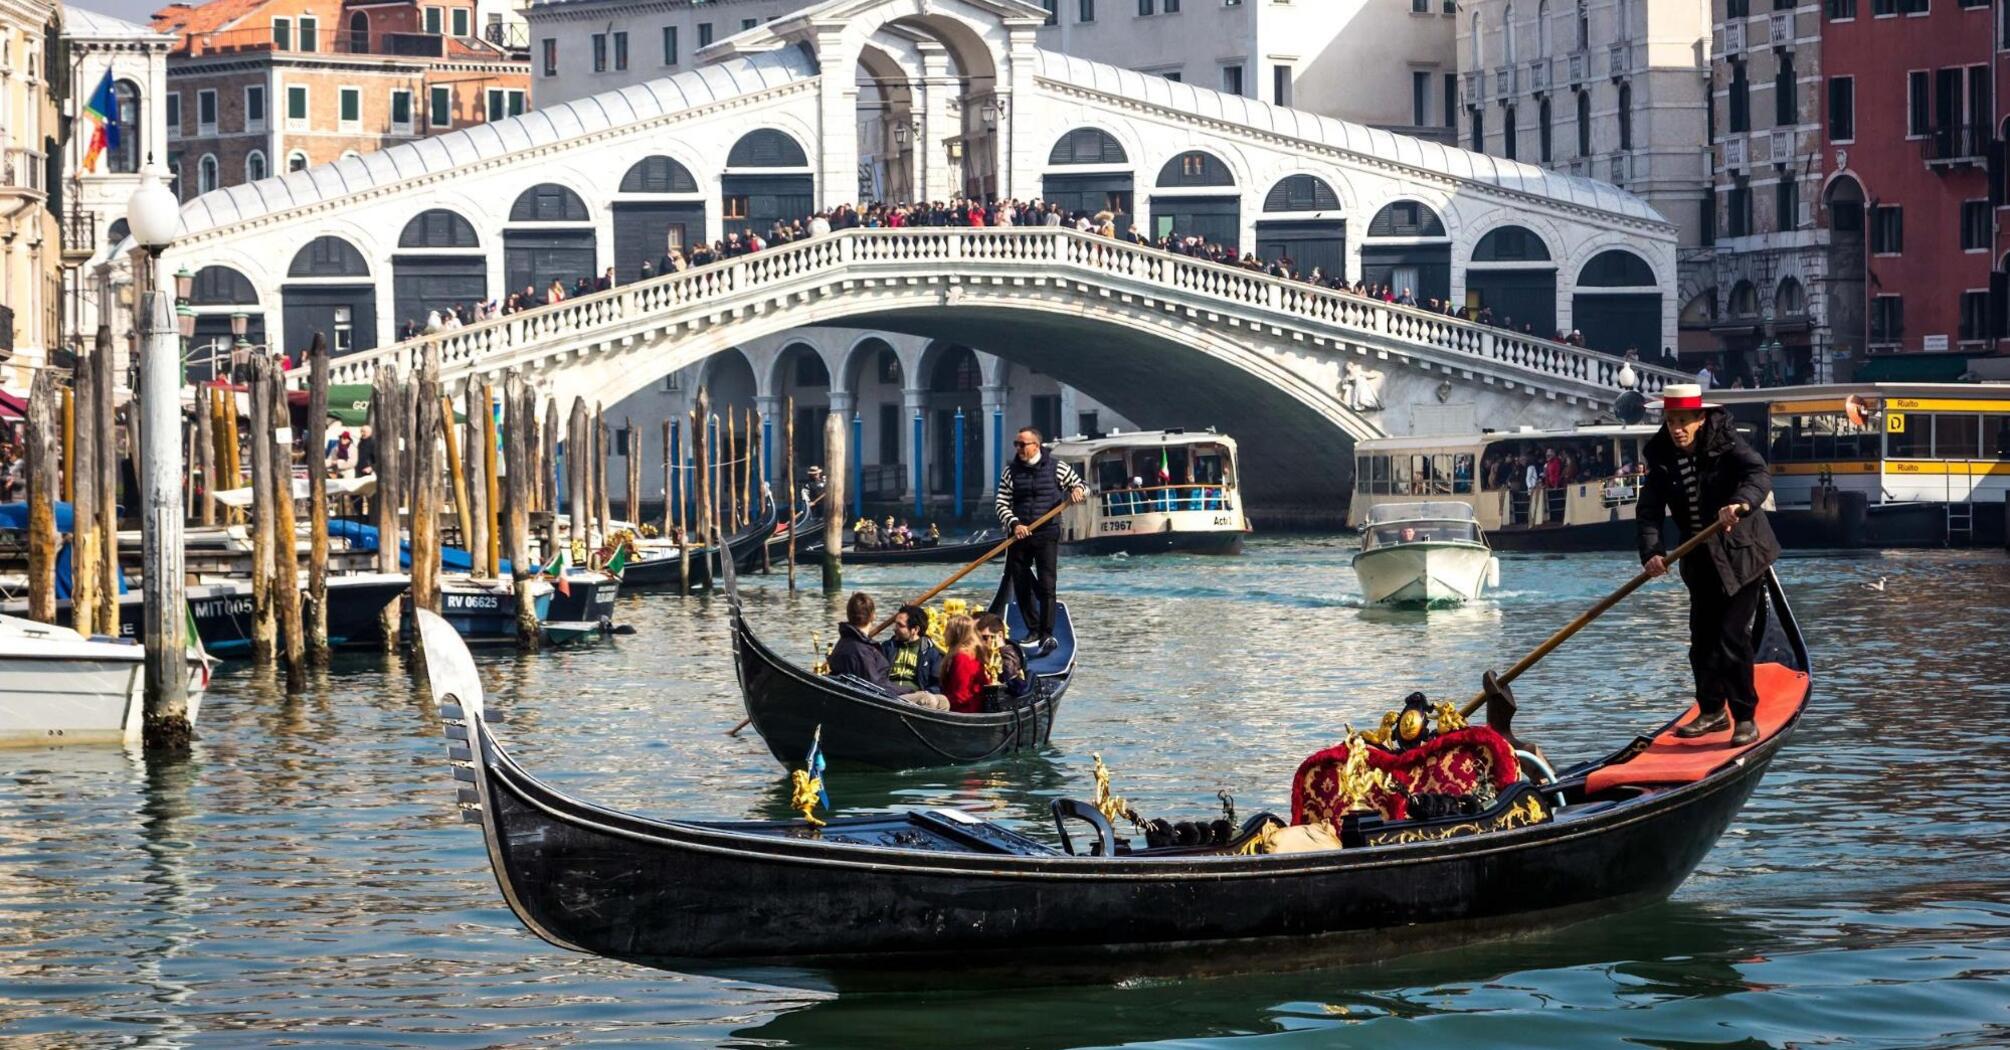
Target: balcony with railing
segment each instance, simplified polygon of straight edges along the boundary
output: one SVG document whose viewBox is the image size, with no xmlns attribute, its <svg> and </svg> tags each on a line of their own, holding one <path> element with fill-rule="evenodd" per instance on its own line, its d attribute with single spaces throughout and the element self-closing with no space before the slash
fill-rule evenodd
<svg viewBox="0 0 2010 1050">
<path fill-rule="evenodd" d="M 1469 106 L 1481 104 L 1484 100 L 1485 73 L 1481 71 L 1469 71 L 1463 74 L 1462 85 L 1465 104 Z"/>
<path fill-rule="evenodd" d="M 1518 92 L 1517 76 L 1518 70 L 1515 66 L 1504 66 L 1496 67 L 1495 74 L 1495 94 L 1500 97 L 1505 98 L 1511 97 Z"/>
<path fill-rule="evenodd" d="M 1589 53 L 1585 51 L 1571 52 L 1567 57 L 1567 65 L 1569 81 L 1572 86 L 1582 84 L 1588 76 L 1589 58 Z"/>
<path fill-rule="evenodd" d="M 1929 128 L 1922 141 L 1922 151 L 1928 165 L 1953 167 L 1979 164 L 1986 155 L 1990 139 L 1990 126 L 1986 124 L 1955 124 Z"/>
<path fill-rule="evenodd" d="M 1531 92 L 1540 94 L 1550 90 L 1550 61 L 1546 58 L 1533 61 L 1528 64 L 1528 84 Z"/>
<path fill-rule="evenodd" d="M 67 213 L 62 224 L 62 251 L 67 259 L 88 259 L 97 250 L 97 213 L 73 206 Z"/>
<path fill-rule="evenodd" d="M 39 151 L 16 147 L 10 147 L 0 152 L 0 192 L 10 196 L 22 196 L 40 198 L 46 196 L 46 157 Z"/>
<path fill-rule="evenodd" d="M 1769 34 L 1771 45 L 1775 50 L 1787 50 L 1793 48 L 1796 32 L 1796 25 L 1794 11 L 1773 11 L 1769 17 Z"/>
<path fill-rule="evenodd" d="M 305 32 L 296 24 L 285 28 L 251 27 L 190 34 L 184 38 L 183 49 L 190 55 L 258 54 L 335 54 L 441 58 L 448 54 L 448 42 L 454 38 L 443 34 L 419 32 L 360 32 L 338 31 L 323 26 Z"/>
<path fill-rule="evenodd" d="M 1790 164 L 1796 159 L 1798 134 L 1793 128 L 1776 128 L 1770 135 L 1769 159 L 1772 164 Z"/>
<path fill-rule="evenodd" d="M 1740 54 L 1746 50 L 1746 23 L 1741 19 L 1724 23 L 1724 36 L 1723 51 L 1725 55 L 1730 56 Z"/>
<path fill-rule="evenodd" d="M 1622 78 L 1630 74 L 1631 70 L 1632 45 L 1625 43 L 1615 43 L 1609 46 L 1609 68 L 1611 78 L 1615 80 Z"/>
<path fill-rule="evenodd" d="M 1735 134 L 1724 141 L 1724 162 L 1726 169 L 1734 171 L 1743 171 L 1749 167 L 1748 138 L 1742 134 Z"/>
<path fill-rule="evenodd" d="M 1632 156 L 1622 153 L 1611 156 L 1609 164 L 1609 181 L 1618 186 L 1624 186 L 1632 172 Z"/>
</svg>

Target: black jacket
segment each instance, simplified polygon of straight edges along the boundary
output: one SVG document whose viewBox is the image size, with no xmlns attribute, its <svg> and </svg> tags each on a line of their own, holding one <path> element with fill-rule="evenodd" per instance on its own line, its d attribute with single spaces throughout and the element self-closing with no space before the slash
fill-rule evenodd
<svg viewBox="0 0 2010 1050">
<path fill-rule="evenodd" d="M 838 639 L 827 658 L 830 674 L 855 676 L 889 693 L 893 690 L 888 677 L 888 661 L 880 647 L 868 640 L 860 629 L 846 623 L 840 625 Z"/>
<path fill-rule="evenodd" d="M 1069 497 L 1071 490 L 1083 486 L 1080 476 L 1065 462 L 1046 452 L 1038 463 L 1029 465 L 1015 455 L 1009 459 L 999 479 L 994 506 L 999 521 L 1008 530 L 1020 524 L 1030 525 Z M 1043 524 L 1037 533 L 1043 537 L 1059 533 L 1058 518 Z"/>
<path fill-rule="evenodd" d="M 1771 491 L 1770 472 L 1764 460 L 1737 434 L 1728 411 L 1711 409 L 1698 436 L 1700 516 L 1705 528 L 1712 528 L 1717 514 L 1727 504 L 1743 502 L 1753 509 L 1727 533 L 1715 537 L 1684 562 L 1706 556 L 1725 594 L 1730 594 L 1759 578 L 1779 555 L 1780 548 L 1761 505 Z M 1688 495 L 1682 483 L 1675 446 L 1664 427 L 1649 440 L 1644 452 L 1647 471 L 1636 510 L 1640 556 L 1643 563 L 1656 554 L 1666 555 L 1674 545 L 1663 538 L 1664 515 L 1674 518 L 1683 541 L 1689 537 Z M 1685 581 L 1699 578 L 1685 572 Z"/>
<path fill-rule="evenodd" d="M 917 640 L 921 651 L 917 654 L 916 671 L 916 688 L 937 692 L 940 688 L 940 666 L 943 654 L 930 639 L 925 636 Z M 889 673 L 901 643 L 896 638 L 889 638 L 878 645 L 888 665 Z"/>
</svg>

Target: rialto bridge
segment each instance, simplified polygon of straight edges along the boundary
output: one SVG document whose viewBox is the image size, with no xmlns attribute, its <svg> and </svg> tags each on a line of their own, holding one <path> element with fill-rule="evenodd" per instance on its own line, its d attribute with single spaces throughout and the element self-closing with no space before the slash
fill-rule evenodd
<svg viewBox="0 0 2010 1050">
<path fill-rule="evenodd" d="M 927 342 L 976 349 L 985 417 L 970 433 L 990 465 L 1014 365 L 1071 385 L 1141 425 L 1219 425 L 1243 439 L 1249 487 L 1320 499 L 1344 491 L 1351 438 L 1432 430 L 1563 424 L 1592 418 L 1619 393 L 1619 358 L 1538 337 L 1578 327 L 1593 346 L 1637 345 L 1647 356 L 1674 342 L 1675 231 L 1641 201 L 1611 186 L 1039 50 L 1033 35 L 1045 12 L 1021 0 L 832 0 L 708 46 L 690 71 L 193 199 L 165 264 L 194 270 L 198 344 L 226 333 L 238 313 L 252 340 L 295 351 L 324 331 L 338 351 L 337 381 L 364 379 L 380 362 L 409 362 L 422 342 L 436 342 L 449 379 L 521 367 L 552 395 L 616 403 L 716 354 L 808 327 L 926 336 L 893 353 L 909 403 L 925 394 Z M 858 199 L 874 185 L 894 199 L 973 192 L 1117 213 L 1120 228 L 1196 235 L 1433 298 L 1486 306 L 1526 336 L 1061 228 L 846 229 L 680 273 L 637 279 L 669 246 L 714 240 Z M 394 333 L 432 311 L 614 269 L 615 288 L 402 343 Z M 821 341 L 827 409 L 855 408 L 861 354 L 894 351 L 888 340 Z M 785 384 L 779 350 L 754 366 L 749 397 L 772 416 Z M 1650 391 L 1671 375 L 1634 365 Z"/>
</svg>

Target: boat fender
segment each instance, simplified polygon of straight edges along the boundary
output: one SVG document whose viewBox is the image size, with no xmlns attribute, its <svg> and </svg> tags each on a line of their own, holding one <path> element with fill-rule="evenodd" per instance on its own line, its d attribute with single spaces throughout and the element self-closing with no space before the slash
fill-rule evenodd
<svg viewBox="0 0 2010 1050">
<path fill-rule="evenodd" d="M 1500 565 L 1498 557 L 1490 557 L 1486 568 L 1486 586 L 1492 590 L 1497 590 L 1500 585 Z"/>
</svg>

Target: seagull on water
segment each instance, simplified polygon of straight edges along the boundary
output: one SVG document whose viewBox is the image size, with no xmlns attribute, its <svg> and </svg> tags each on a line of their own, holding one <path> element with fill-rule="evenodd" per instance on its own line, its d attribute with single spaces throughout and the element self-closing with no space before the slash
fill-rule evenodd
<svg viewBox="0 0 2010 1050">
<path fill-rule="evenodd" d="M 1881 592 L 1886 591 L 1886 582 L 1888 577 L 1882 576 L 1874 583 L 1865 584 L 1866 588 Z"/>
</svg>

